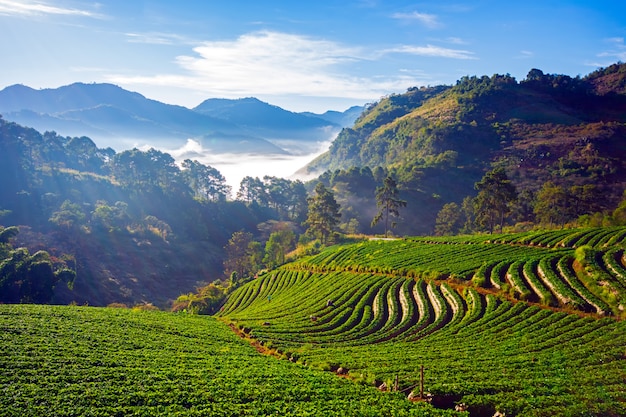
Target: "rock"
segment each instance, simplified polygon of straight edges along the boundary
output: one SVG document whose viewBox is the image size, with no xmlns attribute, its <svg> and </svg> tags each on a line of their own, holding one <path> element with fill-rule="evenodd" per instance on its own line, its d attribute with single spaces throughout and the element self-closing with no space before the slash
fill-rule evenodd
<svg viewBox="0 0 626 417">
<path fill-rule="evenodd" d="M 459 412 L 466 411 L 467 411 L 469 407 L 464 403 L 460 403 L 455 406 L 455 411 L 461 411 Z"/>
<path fill-rule="evenodd" d="M 348 369 L 343 367 L 339 367 L 336 371 L 336 374 L 339 375 L 347 375 L 348 373 Z"/>
</svg>

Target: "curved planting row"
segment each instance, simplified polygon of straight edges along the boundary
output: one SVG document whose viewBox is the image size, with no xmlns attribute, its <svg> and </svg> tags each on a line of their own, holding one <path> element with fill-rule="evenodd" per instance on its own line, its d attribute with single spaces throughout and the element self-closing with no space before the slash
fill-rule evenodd
<svg viewBox="0 0 626 417">
<path fill-rule="evenodd" d="M 565 247 L 574 248 L 586 245 L 596 248 L 603 248 L 615 245 L 620 245 L 626 243 L 626 227 L 620 226 L 613 227 L 598 227 L 578 229 L 544 230 L 514 234 L 498 235 L 491 240 L 504 243 L 516 244 L 545 247 Z"/>
<path fill-rule="evenodd" d="M 622 242 L 626 228 L 613 227 L 526 233 L 514 235 L 468 237 L 442 238 L 419 238 L 391 241 L 372 241 L 327 249 L 319 255 L 303 259 L 288 266 L 292 269 L 322 273 L 334 271 L 339 272 L 366 273 L 413 278 L 432 279 L 454 278 L 475 286 L 489 289 L 512 299 L 540 303 L 545 305 L 601 314 L 621 314 L 626 308 L 626 260 Z M 571 260 L 569 268 L 559 268 L 558 263 L 564 257 Z M 576 249 L 576 241 L 582 245 Z"/>
<path fill-rule="evenodd" d="M 426 365 L 426 389 L 437 398 L 452 398 L 467 405 L 471 414 L 500 411 L 508 415 L 524 415 L 540 408 L 555 414 L 580 415 L 579 410 L 587 410 L 593 415 L 621 415 L 625 407 L 623 393 L 624 357 L 623 342 L 626 338 L 626 322 L 606 318 L 600 319 L 559 312 L 523 302 L 507 301 L 474 287 L 439 281 L 416 280 L 379 274 L 362 274 L 347 272 L 312 273 L 280 268 L 235 291 L 221 313 L 260 342 L 292 360 L 315 367 L 332 370 L 340 368 L 355 380 L 378 385 L 386 381 L 389 387 L 397 377 L 400 389 L 408 391 L 419 384 L 419 366 Z M 542 282 L 547 291 L 559 292 L 556 275 L 570 278 L 575 260 L 570 257 L 554 257 L 500 268 L 504 274 L 513 269 L 534 271 L 535 278 L 551 281 L 552 289 Z M 605 307 L 597 298 L 581 289 L 577 294 L 563 292 L 560 299 L 578 299 L 599 310 Z M 560 404 L 558 409 L 549 408 L 554 404 Z M 594 402 L 600 395 L 602 403 Z"/>
<path fill-rule="evenodd" d="M 346 344 L 368 344 L 397 339 L 415 340 L 425 336 L 445 326 L 453 326 L 465 321 L 475 320 L 485 302 L 475 290 L 459 292 L 445 283 L 439 285 L 419 280 L 342 272 L 323 274 L 312 274 L 307 277 L 308 290 L 296 284 L 291 288 L 284 285 L 295 272 L 283 268 L 265 276 L 234 293 L 219 314 L 239 322 L 242 328 L 254 328 L 253 332 L 256 338 L 293 343 Z M 282 288 L 273 293 L 272 288 Z M 253 300 L 250 293 L 258 295 Z"/>
<path fill-rule="evenodd" d="M 621 315 L 626 305 L 626 262 L 623 245 L 624 228 L 537 232 L 514 236 L 466 237 L 368 242 L 326 249 L 317 256 L 306 258 L 261 276 L 232 293 L 220 314 L 257 340 L 293 361 L 330 370 L 340 369 L 359 382 L 392 385 L 396 382 L 406 393 L 419 384 L 420 365 L 426 366 L 425 388 L 435 396 L 466 404 L 471 414 L 492 415 L 497 411 L 509 415 L 626 415 L 626 399 L 624 393 L 626 322 L 600 316 Z"/>
</svg>

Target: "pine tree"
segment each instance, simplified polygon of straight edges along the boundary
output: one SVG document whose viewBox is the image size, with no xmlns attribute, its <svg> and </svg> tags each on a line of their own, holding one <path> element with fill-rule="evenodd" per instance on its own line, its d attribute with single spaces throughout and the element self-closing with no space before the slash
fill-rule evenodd
<svg viewBox="0 0 626 417">
<path fill-rule="evenodd" d="M 307 233 L 319 238 L 323 245 L 327 243 L 331 234 L 340 221 L 341 215 L 339 212 L 340 206 L 335 199 L 333 192 L 325 187 L 323 183 L 319 182 L 315 188 L 315 195 L 307 199 L 308 205 L 308 215 L 305 223 L 308 227 Z"/>
<path fill-rule="evenodd" d="M 388 233 L 389 227 L 390 216 L 399 217 L 399 207 L 406 207 L 407 202 L 398 198 L 399 191 L 398 190 L 396 181 L 391 176 L 387 176 L 385 179 L 382 187 L 377 187 L 376 192 L 376 200 L 379 211 L 372 221 L 372 227 L 382 220 L 384 217 L 385 231 L 385 237 Z M 391 222 L 391 227 L 395 227 L 397 222 Z"/>
</svg>

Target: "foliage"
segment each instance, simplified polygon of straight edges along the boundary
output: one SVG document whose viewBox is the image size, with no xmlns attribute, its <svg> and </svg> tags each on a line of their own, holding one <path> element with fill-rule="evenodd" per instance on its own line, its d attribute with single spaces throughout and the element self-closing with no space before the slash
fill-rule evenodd
<svg viewBox="0 0 626 417">
<path fill-rule="evenodd" d="M 460 207 L 456 203 L 452 202 L 453 203 L 446 203 L 438 213 L 435 226 L 435 234 L 440 236 L 457 234 L 461 227 L 462 227 L 461 220 L 462 213 Z"/>
<path fill-rule="evenodd" d="M 535 215 L 542 224 L 563 226 L 567 220 L 571 218 L 571 211 L 572 205 L 567 191 L 562 187 L 558 186 L 551 182 L 546 182 L 537 194 L 537 202 L 534 209 Z"/>
<path fill-rule="evenodd" d="M 0 227 L 0 303 L 47 303 L 52 300 L 54 287 L 60 282 L 64 282 L 71 288 L 76 275 L 74 271 L 69 269 L 61 259 L 53 259 L 46 251 L 39 251 L 32 254 L 25 248 L 14 249 L 8 242 L 8 238 L 17 236 L 19 229 L 15 227 L 4 228 Z"/>
<path fill-rule="evenodd" d="M 321 181 L 316 186 L 314 190 L 315 194 L 307 199 L 308 203 L 308 215 L 305 224 L 308 225 L 307 233 L 309 233 L 313 236 L 320 238 L 322 244 L 327 244 L 335 227 L 339 222 L 341 216 L 339 212 L 340 207 L 335 199 L 332 191 L 327 189 Z"/>
<path fill-rule="evenodd" d="M 254 261 L 257 256 L 256 252 L 258 251 L 257 246 L 254 245 L 253 236 L 250 232 L 239 231 L 234 233 L 225 248 L 226 256 L 224 263 L 224 275 L 228 276 L 235 272 L 239 278 L 248 277 L 256 272 L 258 267 Z"/>
<path fill-rule="evenodd" d="M 300 180 L 293 181 L 286 179 L 270 176 L 265 176 L 262 180 L 257 177 L 246 176 L 241 181 L 239 190 L 237 193 L 237 199 L 244 202 L 249 205 L 256 205 L 270 208 L 276 211 L 279 217 L 284 220 L 288 220 L 300 223 L 306 218 L 307 202 L 307 193 L 304 185 Z"/>
<path fill-rule="evenodd" d="M 182 174 L 186 182 L 198 198 L 213 201 L 225 200 L 230 195 L 231 191 L 230 186 L 227 185 L 225 177 L 216 169 L 210 166 L 203 165 L 197 161 L 187 159 L 182 162 L 183 169 Z"/>
<path fill-rule="evenodd" d="M 266 267 L 271 268 L 277 267 L 285 262 L 285 255 L 291 250 L 295 248 L 296 236 L 292 230 L 288 229 L 283 229 L 272 233 L 265 245 L 265 254 L 263 261 Z"/>
<path fill-rule="evenodd" d="M 396 181 L 390 176 L 385 178 L 383 186 L 376 189 L 376 200 L 379 211 L 374 217 L 372 221 L 372 227 L 384 218 L 385 230 L 385 236 L 388 235 L 389 226 L 394 227 L 397 225 L 394 221 L 389 224 L 390 216 L 400 217 L 399 208 L 407 206 L 407 201 L 399 199 L 398 195 L 399 193 Z"/>
<path fill-rule="evenodd" d="M 151 302 L 162 307 L 182 292 L 188 292 L 221 276 L 224 254 L 223 248 L 235 231 L 257 233 L 257 224 L 279 217 L 278 209 L 257 206 L 224 199 L 228 189 L 223 187 L 223 177 L 212 167 L 189 160 L 180 168 L 170 155 L 153 149 L 146 151 L 135 149 L 117 153 L 111 149 L 100 149 L 88 138 L 61 137 L 54 132 L 41 133 L 0 119 L 0 177 L 4 180 L 0 190 L 0 204 L 3 224 L 18 224 L 23 232 L 13 240 L 33 253 L 44 249 L 57 259 L 68 253 L 75 261 L 77 276 L 73 292 L 56 285 L 52 302 L 103 305 L 116 302 L 132 305 L 142 302 Z M 289 214 L 296 216 L 294 208 Z"/>
<path fill-rule="evenodd" d="M 228 326 L 212 318 L 165 312 L 85 307 L 37 306 L 18 306 L 0 305 L 3 330 L 0 334 L 0 342 L 4 348 L 0 360 L 0 407 L 2 415 L 57 416 L 222 416 L 248 416 L 271 415 L 296 416 L 318 415 L 333 416 L 438 416 L 453 415 L 451 411 L 437 410 L 425 404 L 412 404 L 399 394 L 382 394 L 372 387 L 362 387 L 325 372 L 309 369 L 300 365 L 258 354 L 254 348 L 234 334 Z"/>
<path fill-rule="evenodd" d="M 486 225 L 490 233 L 493 233 L 495 224 L 499 219 L 500 229 L 500 233 L 502 233 L 505 216 L 509 213 L 511 203 L 517 199 L 517 193 L 515 187 L 508 178 L 503 168 L 497 168 L 486 173 L 484 177 L 474 185 L 478 193 L 475 200 L 476 206 L 477 221 L 482 225 Z"/>
</svg>

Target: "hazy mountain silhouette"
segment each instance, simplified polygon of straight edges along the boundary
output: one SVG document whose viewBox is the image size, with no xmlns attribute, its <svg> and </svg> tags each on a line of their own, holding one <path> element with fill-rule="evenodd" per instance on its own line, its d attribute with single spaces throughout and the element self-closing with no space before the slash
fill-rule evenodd
<svg viewBox="0 0 626 417">
<path fill-rule="evenodd" d="M 214 141 L 219 138 L 220 145 L 214 152 L 233 152 L 285 153 L 284 143 L 292 151 L 299 152 L 299 143 L 303 141 L 301 150 L 305 152 L 311 147 L 310 142 L 329 141 L 341 130 L 340 125 L 326 119 L 291 112 L 253 98 L 235 100 L 219 99 L 209 99 L 194 109 L 159 102 L 111 84 L 93 84 L 76 83 L 58 88 L 36 90 L 23 85 L 12 85 L 0 91 L 0 113 L 6 119 L 44 131 L 54 131 L 65 136 L 89 136 L 101 147 L 112 147 L 119 150 L 141 144 L 174 147 L 183 145 L 188 138 L 201 142 L 208 139 Z M 252 149 L 239 146 L 243 137 L 247 143 L 255 143 Z M 235 141 L 232 145 L 227 144 L 229 140 Z"/>
</svg>

